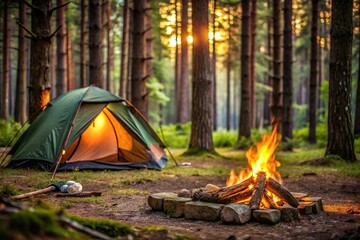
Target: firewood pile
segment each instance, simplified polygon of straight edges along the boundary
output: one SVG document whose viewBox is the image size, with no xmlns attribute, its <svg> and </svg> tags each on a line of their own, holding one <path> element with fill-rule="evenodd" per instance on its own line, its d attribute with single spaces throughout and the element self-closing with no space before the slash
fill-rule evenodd
<svg viewBox="0 0 360 240">
<path fill-rule="evenodd" d="M 191 198 L 195 201 L 199 201 L 226 204 L 239 202 L 250 198 L 249 205 L 251 209 L 259 209 L 261 204 L 266 208 L 276 209 L 278 205 L 282 205 L 286 203 L 296 208 L 299 204 L 295 197 L 282 185 L 272 178 L 266 178 L 266 172 L 258 172 L 255 180 L 252 176 L 238 184 L 226 187 L 217 187 L 213 185 L 208 185 L 204 188 L 196 189 L 192 191 Z M 269 193 L 273 194 L 282 200 L 275 203 L 272 197 Z"/>
</svg>

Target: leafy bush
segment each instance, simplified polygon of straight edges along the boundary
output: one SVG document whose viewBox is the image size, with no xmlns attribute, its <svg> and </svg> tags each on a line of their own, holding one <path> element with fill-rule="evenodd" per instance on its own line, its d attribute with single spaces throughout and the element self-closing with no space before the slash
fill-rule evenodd
<svg viewBox="0 0 360 240">
<path fill-rule="evenodd" d="M 18 133 L 21 128 L 21 124 L 16 122 L 12 119 L 11 119 L 7 121 L 3 119 L 0 119 L 0 147 L 4 147 L 8 145 L 12 139 L 16 136 L 16 137 L 12 142 L 13 145 L 19 137 L 20 137 L 22 132 L 27 128 L 25 127 L 23 128 L 20 133 Z"/>
<path fill-rule="evenodd" d="M 218 131 L 213 133 L 213 143 L 215 147 L 234 147 L 237 141 L 237 135 L 238 135 L 236 131 L 231 131 L 229 132 L 222 130 Z"/>
</svg>

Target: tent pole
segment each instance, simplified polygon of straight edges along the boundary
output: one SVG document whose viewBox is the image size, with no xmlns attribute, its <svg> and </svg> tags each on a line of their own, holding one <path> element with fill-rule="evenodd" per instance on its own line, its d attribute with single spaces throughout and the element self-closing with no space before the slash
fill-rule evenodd
<svg viewBox="0 0 360 240">
<path fill-rule="evenodd" d="M 168 151 L 170 155 L 176 166 L 177 167 L 179 166 L 176 160 L 175 159 L 175 158 L 170 150 L 170 149 L 166 143 L 165 138 L 163 132 L 162 126 L 161 122 L 159 126 L 160 128 L 161 133 L 163 140 L 163 141 L 165 145 L 165 147 Z"/>
</svg>

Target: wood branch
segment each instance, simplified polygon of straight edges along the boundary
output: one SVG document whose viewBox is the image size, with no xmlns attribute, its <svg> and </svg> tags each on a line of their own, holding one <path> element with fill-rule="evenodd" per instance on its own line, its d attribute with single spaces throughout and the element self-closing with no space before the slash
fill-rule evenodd
<svg viewBox="0 0 360 240">
<path fill-rule="evenodd" d="M 66 225 L 78 231 L 86 234 L 96 239 L 109 240 L 113 239 L 106 235 L 91 229 L 80 224 L 65 217 L 61 216 L 57 218 L 61 223 Z"/>
<path fill-rule="evenodd" d="M 24 1 L 25 5 L 26 5 L 32 9 L 33 10 L 40 10 L 40 9 L 36 7 L 27 1 L 26 0 L 22 0 L 23 3 Z"/>
<path fill-rule="evenodd" d="M 248 186 L 254 182 L 252 175 L 251 177 L 240 183 L 232 186 L 219 188 L 217 189 L 213 187 L 207 187 L 199 189 L 194 189 L 192 192 L 192 199 L 196 201 L 197 200 L 207 202 L 224 203 L 237 202 L 245 199 L 251 196 L 253 190 L 249 189 Z"/>
<path fill-rule="evenodd" d="M 101 196 L 102 192 L 91 191 L 89 192 L 70 193 L 59 193 L 54 196 L 58 197 L 82 197 L 97 196 Z"/>
<path fill-rule="evenodd" d="M 36 40 L 37 37 L 35 33 L 34 33 L 24 25 L 18 21 L 16 21 L 17 24 L 32 36 L 32 38 L 35 38 Z"/>
<path fill-rule="evenodd" d="M 144 13 L 145 11 L 149 11 L 153 9 L 154 8 L 148 7 L 146 8 L 143 9 Z"/>
<path fill-rule="evenodd" d="M 268 206 L 268 208 L 277 209 L 277 207 L 272 198 L 265 190 L 265 192 L 263 196 L 264 201 L 265 201 Z"/>
<path fill-rule="evenodd" d="M 141 80 L 143 81 L 149 78 L 150 76 L 151 75 L 148 75 L 144 76 Z"/>
<path fill-rule="evenodd" d="M 68 3 L 65 3 L 61 5 L 56 6 L 53 8 L 49 10 L 48 15 L 49 16 L 51 16 L 54 11 L 56 11 L 56 10 L 66 6 L 69 4 L 70 4 L 70 2 L 66 2 Z"/>
<path fill-rule="evenodd" d="M 152 60 L 154 58 L 152 57 L 146 57 L 141 59 L 144 61 Z"/>
<path fill-rule="evenodd" d="M 249 204 L 251 209 L 259 209 L 261 201 L 265 191 L 266 183 L 266 173 L 264 172 L 258 172 L 257 175 L 255 182 L 254 190 L 252 194 L 251 199 Z"/>
<path fill-rule="evenodd" d="M 31 40 L 34 40 L 34 38 L 30 36 L 26 35 L 25 34 L 25 38 L 27 38 Z"/>
<path fill-rule="evenodd" d="M 13 199 L 18 200 L 26 198 L 40 194 L 47 193 L 51 192 L 56 190 L 56 187 L 54 186 L 49 186 L 49 187 L 35 191 L 23 194 L 18 195 L 13 197 Z"/>
<path fill-rule="evenodd" d="M 268 190 L 272 193 L 274 194 L 282 200 L 287 203 L 293 207 L 297 207 L 299 204 L 298 202 L 292 194 L 283 186 L 272 178 L 269 178 L 266 188 Z"/>
<path fill-rule="evenodd" d="M 151 25 L 150 27 L 146 28 L 143 32 L 140 33 L 143 34 L 144 34 L 152 29 Z"/>
<path fill-rule="evenodd" d="M 62 26 L 60 24 L 55 31 L 47 38 L 52 39 L 53 36 L 59 31 Z"/>
</svg>

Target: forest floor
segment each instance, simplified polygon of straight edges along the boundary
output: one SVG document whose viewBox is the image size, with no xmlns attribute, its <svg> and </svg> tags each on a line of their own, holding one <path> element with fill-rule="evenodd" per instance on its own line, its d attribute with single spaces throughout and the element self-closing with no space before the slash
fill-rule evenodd
<svg viewBox="0 0 360 240">
<path fill-rule="evenodd" d="M 191 166 L 176 167 L 170 161 L 164 171 L 146 171 L 142 170 L 115 172 L 114 171 L 57 173 L 56 180 L 75 180 L 81 182 L 87 191 L 103 191 L 102 197 L 76 198 L 56 198 L 53 193 L 41 195 L 18 202 L 25 206 L 32 206 L 39 199 L 49 202 L 53 206 L 63 208 L 67 212 L 85 217 L 105 218 L 123 222 L 135 227 L 156 226 L 162 227 L 173 233 L 173 236 L 187 236 L 194 239 L 347 239 L 351 236 L 360 239 L 360 173 L 356 176 L 351 176 L 340 171 L 334 166 L 302 166 L 298 164 L 301 159 L 301 153 L 293 157 L 293 162 L 285 161 L 282 171 L 283 183 L 290 191 L 307 193 L 313 196 L 322 197 L 325 211 L 317 215 L 301 216 L 301 220 L 297 222 L 286 223 L 282 222 L 272 226 L 252 222 L 242 225 L 225 225 L 220 222 L 192 221 L 181 218 L 171 218 L 161 212 L 152 211 L 148 205 L 146 199 L 149 194 L 161 192 L 179 192 L 182 188 L 190 189 L 202 187 L 209 183 L 221 186 L 225 184 L 226 178 L 230 169 L 236 169 L 247 165 L 242 153 L 233 159 L 233 151 L 228 151 L 230 158 L 219 159 L 209 158 L 179 159 L 183 162 L 191 162 Z M 10 185 L 21 193 L 36 190 L 49 184 L 50 174 L 39 171 L 27 170 L 0 169 L 0 186 Z M 345 168 L 359 169 L 360 162 Z M 320 155 L 320 151 L 315 151 L 314 156 Z M 173 239 L 187 239 L 178 237 Z"/>
</svg>

